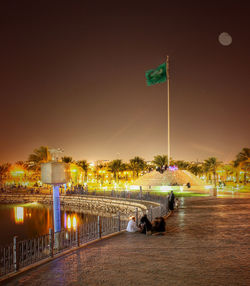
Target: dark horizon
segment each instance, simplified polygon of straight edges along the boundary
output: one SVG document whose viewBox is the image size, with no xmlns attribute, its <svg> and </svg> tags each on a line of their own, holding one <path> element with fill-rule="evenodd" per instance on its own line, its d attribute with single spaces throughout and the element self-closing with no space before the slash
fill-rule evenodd
<svg viewBox="0 0 250 286">
<path fill-rule="evenodd" d="M 0 71 L 1 117 L 0 163 L 27 160 L 29 154 L 42 145 L 64 148 L 66 156 L 71 156 L 76 160 L 86 159 L 90 161 L 121 158 L 126 161 L 137 155 L 149 161 L 157 154 L 167 154 L 167 92 L 165 83 L 147 87 L 145 77 L 145 71 L 156 67 L 165 61 L 167 54 L 170 58 L 171 158 L 191 161 L 202 160 L 213 156 L 225 162 L 232 161 L 242 148 L 250 146 L 249 124 L 250 82 L 249 83 L 250 49 L 249 25 L 250 4 L 243 1 L 226 1 L 203 3 L 196 1 L 158 1 L 157 5 L 150 1 L 127 1 L 123 4 L 112 1 L 64 1 L 1 1 L 0 6 L 0 19 L 1 43 L 0 52 L 1 66 Z M 217 37 L 223 32 L 229 33 L 233 40 L 231 46 L 221 46 Z"/>
</svg>

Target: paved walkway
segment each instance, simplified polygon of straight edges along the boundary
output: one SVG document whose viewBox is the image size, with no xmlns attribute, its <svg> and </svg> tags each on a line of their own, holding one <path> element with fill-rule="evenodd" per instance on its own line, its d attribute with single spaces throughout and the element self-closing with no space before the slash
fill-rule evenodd
<svg viewBox="0 0 250 286">
<path fill-rule="evenodd" d="M 125 233 L 89 246 L 18 276 L 4 285 L 41 285 L 45 286 L 54 285 L 148 285 L 190 285 L 229 286 L 239 285 L 246 286 L 250 284 L 250 199 L 238 199 L 218 198 L 216 199 L 208 199 L 186 200 L 183 206 L 167 220 L 167 234 L 163 236 L 146 236 L 139 233 L 135 234 Z"/>
</svg>

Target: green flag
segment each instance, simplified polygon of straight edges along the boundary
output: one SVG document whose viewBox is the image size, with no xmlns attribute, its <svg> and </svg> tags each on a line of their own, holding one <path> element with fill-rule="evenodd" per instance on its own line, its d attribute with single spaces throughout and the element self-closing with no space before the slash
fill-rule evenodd
<svg viewBox="0 0 250 286">
<path fill-rule="evenodd" d="M 166 73 L 166 63 L 164 63 L 160 65 L 155 69 L 153 69 L 146 71 L 145 75 L 146 77 L 147 85 L 149 86 L 160 83 L 165 82 L 167 78 Z"/>
</svg>

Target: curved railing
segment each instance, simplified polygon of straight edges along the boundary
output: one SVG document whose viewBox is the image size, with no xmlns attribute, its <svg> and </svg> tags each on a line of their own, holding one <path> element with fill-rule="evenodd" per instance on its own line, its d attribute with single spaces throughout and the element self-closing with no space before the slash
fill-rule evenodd
<svg viewBox="0 0 250 286">
<path fill-rule="evenodd" d="M 7 246 L 0 248 L 0 277 L 9 273 L 17 271 L 22 268 L 42 260 L 47 259 L 72 248 L 81 246 L 91 241 L 97 240 L 108 235 L 116 233 L 125 230 L 128 222 L 128 216 L 135 215 L 137 224 L 142 214 L 147 213 L 150 220 L 152 220 L 156 217 L 164 215 L 168 212 L 168 208 L 166 198 L 154 196 L 140 192 L 130 194 L 128 199 L 128 193 L 113 193 L 109 196 L 100 196 L 98 192 L 86 195 L 61 195 L 61 205 L 69 205 L 72 207 L 87 206 L 91 204 L 100 210 L 102 205 L 113 214 L 109 217 L 104 217 L 98 216 L 96 221 L 78 226 L 73 230 L 64 229 L 56 233 L 51 229 L 49 234 L 30 239 L 19 241 L 17 237 L 14 237 L 13 242 Z M 0 197 L 0 203 L 21 203 L 34 201 L 51 204 L 52 199 L 52 195 L 2 195 Z"/>
</svg>

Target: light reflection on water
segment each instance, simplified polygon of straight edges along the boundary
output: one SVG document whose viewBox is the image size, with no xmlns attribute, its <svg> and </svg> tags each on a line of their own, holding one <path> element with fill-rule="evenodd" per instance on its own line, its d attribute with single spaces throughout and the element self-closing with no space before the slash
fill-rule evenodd
<svg viewBox="0 0 250 286">
<path fill-rule="evenodd" d="M 22 207 L 14 207 L 15 221 L 16 224 L 19 224 L 24 222 L 24 208 Z"/>
<path fill-rule="evenodd" d="M 12 242 L 15 235 L 17 235 L 20 240 L 31 238 L 45 234 L 49 233 L 49 228 L 52 228 L 53 221 L 53 217 L 52 208 L 36 203 L 31 204 L 13 205 L 0 205 L 0 229 L 1 233 L 0 238 L 0 245 L 8 244 Z M 65 210 L 61 210 L 61 227 L 69 230 L 72 229 L 76 230 L 77 226 L 85 223 L 91 221 L 96 221 L 96 216 L 88 214 L 81 213 L 77 213 L 73 211 Z"/>
</svg>

